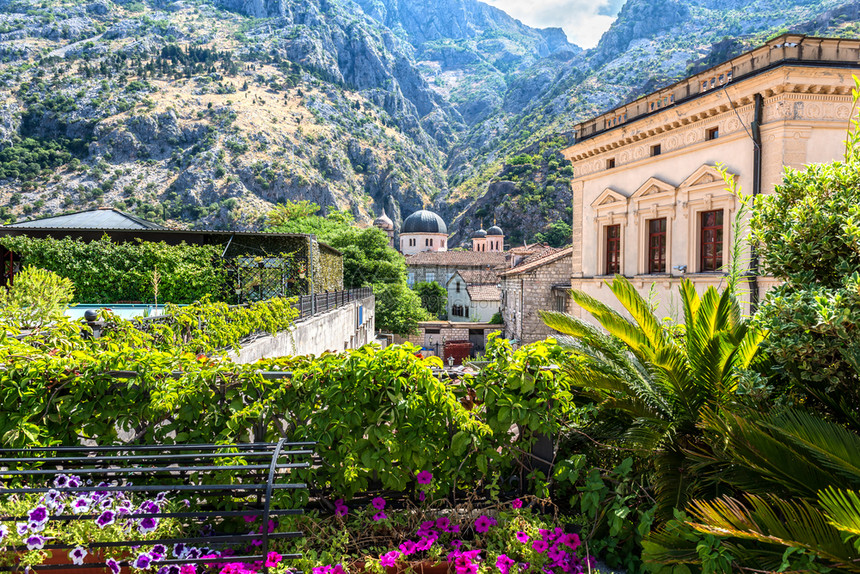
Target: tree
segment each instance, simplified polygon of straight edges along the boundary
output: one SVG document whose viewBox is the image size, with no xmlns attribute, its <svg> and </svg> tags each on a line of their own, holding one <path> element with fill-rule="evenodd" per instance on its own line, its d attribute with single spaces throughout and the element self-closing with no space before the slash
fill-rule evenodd
<svg viewBox="0 0 860 574">
<path fill-rule="evenodd" d="M 721 294 L 711 286 L 700 298 L 690 280 L 683 280 L 680 287 L 685 323 L 682 335 L 667 329 L 627 279 L 617 275 L 609 288 L 633 319 L 629 320 L 614 310 L 581 291 L 571 290 L 572 298 L 598 321 L 608 334 L 579 318 L 556 312 L 541 312 L 542 317 L 548 326 L 571 338 L 575 358 L 566 365 L 573 381 L 581 388 L 583 396 L 593 401 L 623 427 L 622 440 L 653 458 L 658 507 L 663 517 L 670 517 L 673 508 L 683 508 L 688 497 L 697 491 L 689 451 L 705 447 L 700 424 L 706 409 L 719 410 L 733 403 L 741 374 L 755 358 L 764 334 L 742 317 L 740 305 L 730 288 Z"/>
<path fill-rule="evenodd" d="M 446 315 L 447 301 L 447 290 L 437 283 L 433 282 L 419 282 L 413 288 L 420 298 L 422 306 L 431 315 L 439 319 Z"/>
<path fill-rule="evenodd" d="M 268 215 L 269 230 L 287 233 L 306 233 L 316 235 L 317 239 L 341 251 L 344 258 L 344 287 L 348 289 L 372 286 L 377 297 L 377 328 L 403 335 L 414 333 L 418 323 L 429 318 L 418 297 L 406 284 L 406 268 L 404 258 L 388 244 L 388 238 L 385 232 L 375 227 L 361 228 L 356 225 L 351 212 L 331 208 L 326 216 L 316 215 L 320 210 L 319 205 L 304 200 L 295 202 L 288 200 L 285 204 L 276 206 Z"/>
<path fill-rule="evenodd" d="M 51 271 L 31 266 L 27 266 L 16 275 L 13 285 L 8 289 L 0 289 L 0 320 L 22 329 L 40 328 L 62 318 L 74 295 L 74 285 L 70 279 L 62 277 Z"/>
<path fill-rule="evenodd" d="M 533 241 L 539 243 L 546 243 L 553 247 L 563 247 L 571 244 L 572 240 L 572 227 L 565 222 L 560 220 L 553 223 L 547 228 L 545 232 L 540 232 L 534 235 Z"/>
</svg>

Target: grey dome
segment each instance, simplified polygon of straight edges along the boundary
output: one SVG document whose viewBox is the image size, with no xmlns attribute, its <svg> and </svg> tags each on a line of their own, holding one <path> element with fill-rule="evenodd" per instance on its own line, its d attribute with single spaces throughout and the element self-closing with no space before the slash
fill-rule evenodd
<svg viewBox="0 0 860 574">
<path fill-rule="evenodd" d="M 487 230 L 487 235 L 494 236 L 503 236 L 504 234 L 501 228 L 495 225 L 493 226 Z"/>
<path fill-rule="evenodd" d="M 434 233 L 447 234 L 447 226 L 440 216 L 430 211 L 424 210 L 420 210 L 411 214 L 404 222 L 401 230 L 401 234 L 416 233 Z"/>
<path fill-rule="evenodd" d="M 373 223 L 374 226 L 387 230 L 393 230 L 394 226 L 393 222 L 387 215 L 383 209 L 382 213 Z"/>
<path fill-rule="evenodd" d="M 471 238 L 484 238 L 487 236 L 487 232 L 482 229 L 480 229 L 472 233 Z"/>
</svg>

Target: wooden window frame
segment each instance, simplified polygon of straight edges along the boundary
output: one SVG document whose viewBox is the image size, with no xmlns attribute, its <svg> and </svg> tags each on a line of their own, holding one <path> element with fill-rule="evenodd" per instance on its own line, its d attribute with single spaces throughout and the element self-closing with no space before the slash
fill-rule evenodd
<svg viewBox="0 0 860 574">
<path fill-rule="evenodd" d="M 724 231 L 725 227 L 726 214 L 724 209 L 718 208 L 719 209 L 703 210 L 698 212 L 697 215 L 699 255 L 699 272 L 708 273 L 718 273 L 725 267 L 725 245 L 726 239 Z M 716 213 L 716 224 L 705 226 L 705 217 Z M 714 234 L 714 240 L 706 242 L 706 231 L 712 231 Z M 709 244 L 713 247 L 713 255 L 709 257 L 705 254 L 706 248 Z"/>
<path fill-rule="evenodd" d="M 604 269 L 604 275 L 610 275 L 621 274 L 622 268 L 622 237 L 623 231 L 620 223 L 605 225 L 603 229 L 604 255 L 604 259 L 603 263 Z M 609 237 L 613 231 L 617 231 L 617 237 Z M 614 262 L 611 260 L 613 253 L 616 257 Z"/>
<path fill-rule="evenodd" d="M 648 241 L 646 245 L 647 255 L 647 274 L 664 274 L 668 272 L 668 248 L 667 250 L 669 220 L 666 216 L 646 220 Z M 653 225 L 658 222 L 662 222 L 662 230 L 655 231 Z M 658 239 L 658 244 L 656 248 L 659 254 L 655 259 L 655 250 L 654 239 Z M 659 263 L 656 266 L 655 261 Z"/>
</svg>

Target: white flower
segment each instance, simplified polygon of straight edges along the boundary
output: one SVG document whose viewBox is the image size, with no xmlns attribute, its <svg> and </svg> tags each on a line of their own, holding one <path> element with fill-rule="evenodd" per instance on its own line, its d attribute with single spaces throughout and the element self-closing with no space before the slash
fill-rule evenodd
<svg viewBox="0 0 860 574">
<path fill-rule="evenodd" d="M 74 565 L 83 565 L 84 559 L 88 553 L 88 551 L 82 547 L 78 546 L 70 552 L 68 556 L 72 560 Z"/>
</svg>

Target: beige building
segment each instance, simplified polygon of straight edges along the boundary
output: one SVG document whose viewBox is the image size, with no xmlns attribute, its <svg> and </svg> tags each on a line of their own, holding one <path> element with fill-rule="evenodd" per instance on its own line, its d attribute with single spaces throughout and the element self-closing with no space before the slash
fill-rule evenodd
<svg viewBox="0 0 860 574">
<path fill-rule="evenodd" d="M 413 213 L 404 220 L 400 235 L 400 251 L 403 255 L 408 256 L 425 252 L 446 252 L 448 236 L 447 227 L 443 219 L 436 213 L 426 210 L 420 210 Z"/>
<path fill-rule="evenodd" d="M 627 276 L 646 297 L 654 284 L 660 314 L 681 319 L 676 289 L 682 277 L 691 278 L 699 289 L 725 284 L 739 202 L 728 189 L 718 168 L 721 164 L 745 194 L 771 193 L 781 179 L 784 165 L 795 168 L 841 158 L 852 108 L 853 74 L 860 74 L 860 41 L 784 35 L 757 49 L 576 126 L 577 142 L 562 153 L 574 166 L 573 195 L 573 244 L 571 285 L 617 307 L 614 297 L 603 283 L 617 273 Z M 745 297 L 753 301 L 774 283 L 770 277 L 750 279 Z M 756 263 L 746 251 L 743 266 L 756 270 Z"/>
<path fill-rule="evenodd" d="M 501 293 L 499 286 L 499 278 L 495 271 L 491 269 L 458 270 L 447 282 L 447 319 L 452 322 L 476 322 L 489 323 L 500 310 Z"/>
</svg>

